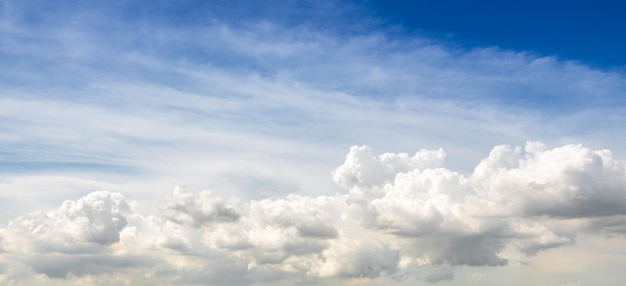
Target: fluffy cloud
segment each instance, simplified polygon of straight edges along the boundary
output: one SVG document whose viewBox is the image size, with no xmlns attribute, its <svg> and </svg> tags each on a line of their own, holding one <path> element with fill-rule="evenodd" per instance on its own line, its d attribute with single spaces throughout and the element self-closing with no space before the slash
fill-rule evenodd
<svg viewBox="0 0 626 286">
<path fill-rule="evenodd" d="M 233 222 L 238 220 L 240 216 L 232 205 L 223 202 L 221 198 L 214 196 L 207 191 L 196 194 L 189 191 L 183 188 L 176 188 L 171 197 L 163 201 L 164 214 L 168 219 L 177 223 L 183 224 L 195 227 L 200 227 L 200 225 L 223 222 Z"/>
<path fill-rule="evenodd" d="M 626 193 L 623 189 L 626 185 L 626 171 L 623 165 L 614 160 L 609 150 L 591 150 L 579 145 L 568 145 L 548 150 L 542 143 L 528 143 L 523 150 L 519 147 L 497 146 L 476 168 L 472 177 L 474 187 L 478 195 L 489 204 L 498 205 L 498 212 L 512 212 L 517 215 L 559 217 L 566 218 L 591 217 L 624 214 L 626 205 Z"/>
<path fill-rule="evenodd" d="M 51 278 L 65 278 L 69 275 L 84 276 L 82 275 L 105 273 L 150 264 L 143 256 L 131 254 L 121 254 L 113 248 L 120 242 L 121 234 L 128 226 L 129 216 L 134 213 L 134 207 L 132 203 L 127 202 L 121 194 L 104 191 L 91 193 L 75 201 L 67 200 L 57 209 L 45 213 L 37 212 L 22 216 L 10 221 L 2 231 L 2 249 L 7 253 L 12 254 L 9 260 L 18 261 L 25 264 L 35 272 L 43 274 Z"/>
<path fill-rule="evenodd" d="M 6 282 L 20 281 L 18 277 L 43 275 L 44 279 L 81 279 L 106 276 L 112 279 L 121 275 L 133 281 L 140 275 L 145 282 L 154 279 L 183 284 L 232 284 L 336 281 L 344 279 L 406 279 L 409 267 L 431 268 L 431 273 L 420 279 L 432 282 L 454 278 L 453 266 L 507 266 L 514 257 L 506 249 L 514 249 L 530 258 L 543 250 L 573 243 L 577 233 L 592 231 L 617 234 L 626 230 L 626 174 L 624 166 L 615 160 L 608 150 L 591 150 L 580 145 L 568 145 L 551 149 L 540 143 L 528 142 L 525 147 L 497 146 L 476 167 L 472 174 L 464 175 L 445 168 L 443 162 L 445 155 L 442 150 L 421 150 L 414 156 L 387 153 L 376 157 L 368 146 L 352 147 L 344 163 L 333 172 L 333 179 L 347 191 L 331 196 L 289 195 L 283 198 L 242 201 L 224 200 L 210 191 L 194 192 L 179 187 L 149 215 L 138 213 L 134 202 L 128 202 L 122 194 L 103 191 L 91 193 L 75 201 L 66 201 L 58 208 L 45 213 L 32 213 L 12 219 L 1 232 L 1 278 Z"/>
<path fill-rule="evenodd" d="M 369 240 L 365 237 L 358 240 L 340 240 L 336 242 L 324 253 L 326 260 L 320 269 L 319 274 L 323 276 L 336 276 L 355 277 L 378 278 L 383 272 L 391 274 L 396 271 L 399 260 L 399 250 L 392 249 L 387 245 L 379 241 Z"/>
<path fill-rule="evenodd" d="M 419 151 L 412 157 L 405 153 L 393 154 L 395 153 L 385 153 L 377 157 L 372 156 L 372 149 L 367 146 L 352 146 L 343 165 L 337 168 L 333 173 L 333 179 L 340 185 L 346 188 L 359 187 L 369 187 L 378 186 L 394 179 L 397 174 L 402 173 L 416 169 L 434 168 L 442 166 L 445 155 L 442 149 L 436 150 L 427 150 L 423 149 Z"/>
<path fill-rule="evenodd" d="M 128 224 L 127 217 L 133 210 L 133 206 L 124 200 L 122 194 L 102 191 L 92 193 L 75 201 L 67 200 L 57 209 L 46 213 L 38 212 L 19 217 L 9 222 L 5 232 L 3 243 L 4 249 L 23 249 L 34 250 L 45 253 L 50 252 L 67 253 L 89 253 L 101 248 L 118 242 L 120 238 L 120 233 Z M 20 238 L 32 236 L 32 239 L 22 240 Z"/>
</svg>

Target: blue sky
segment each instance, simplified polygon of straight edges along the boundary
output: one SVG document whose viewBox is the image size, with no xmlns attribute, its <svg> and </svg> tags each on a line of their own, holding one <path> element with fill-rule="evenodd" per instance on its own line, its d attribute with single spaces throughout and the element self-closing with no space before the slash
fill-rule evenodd
<svg viewBox="0 0 626 286">
<path fill-rule="evenodd" d="M 624 278 L 617 266 L 625 264 L 626 212 L 626 132 L 626 77 L 622 35 L 625 27 L 619 3 L 578 1 L 516 4 L 494 2 L 303 1 L 1 1 L 0 8 L 0 282 L 14 285 L 120 285 L 293 284 L 442 285 L 501 285 L 503 281 L 516 281 L 517 285 L 591 285 L 601 280 L 604 285 L 620 285 Z"/>
<path fill-rule="evenodd" d="M 620 1 L 532 1 L 517 2 L 480 0 L 482 1 L 410 1 L 366 1 L 367 5 L 371 7 L 375 14 L 391 25 L 400 25 L 408 32 L 424 33 L 447 40 L 454 44 L 465 47 L 480 46 L 495 46 L 505 49 L 530 51 L 542 55 L 556 56 L 562 59 L 579 61 L 600 68 L 618 68 L 623 70 L 626 60 L 622 51 L 626 48 L 626 42 L 619 35 L 623 34 L 626 24 L 621 14 L 625 7 Z"/>
</svg>

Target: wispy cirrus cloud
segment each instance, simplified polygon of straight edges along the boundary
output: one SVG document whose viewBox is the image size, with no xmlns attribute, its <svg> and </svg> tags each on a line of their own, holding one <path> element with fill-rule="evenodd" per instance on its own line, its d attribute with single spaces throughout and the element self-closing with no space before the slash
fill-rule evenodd
<svg viewBox="0 0 626 286">
<path fill-rule="evenodd" d="M 162 3 L 147 7 L 124 4 L 9 2 L 2 2 L 0 57 L 5 67 L 0 73 L 0 202 L 2 206 L 2 278 L 13 283 L 85 282 L 92 278 L 103 283 L 255 283 L 343 283 L 347 280 L 411 284 L 412 279 L 431 281 L 467 281 L 475 269 L 485 269 L 484 282 L 498 268 L 505 274 L 577 243 L 574 239 L 598 232 L 618 236 L 623 233 L 624 151 L 623 142 L 625 74 L 615 71 L 600 70 L 554 57 L 490 48 L 462 49 L 436 39 L 399 33 L 370 17 L 355 4 L 336 2 L 314 6 L 321 11 L 334 11 L 329 15 L 309 13 L 303 6 L 284 4 L 251 17 L 227 3 Z M 553 149 L 532 142 L 523 147 L 500 146 L 540 139 Z M 374 155 L 372 150 L 412 152 L 424 148 L 414 156 L 401 153 Z M 170 191 L 178 185 L 208 192 Z M 347 15 L 362 17 L 363 21 L 346 20 Z M 337 168 L 348 149 L 345 163 Z"/>
</svg>

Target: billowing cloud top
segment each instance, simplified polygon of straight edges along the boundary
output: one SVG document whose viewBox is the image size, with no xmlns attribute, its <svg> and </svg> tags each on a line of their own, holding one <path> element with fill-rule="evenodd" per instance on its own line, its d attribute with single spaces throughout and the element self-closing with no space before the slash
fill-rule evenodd
<svg viewBox="0 0 626 286">
<path fill-rule="evenodd" d="M 2 281 L 10 284 L 63 281 L 74 284 L 96 276 L 101 281 L 140 283 L 225 284 L 338 283 L 361 280 L 407 282 L 417 279 L 434 282 L 455 277 L 452 268 L 466 266 L 503 266 L 518 262 L 519 256 L 529 262 L 541 251 L 573 244 L 577 235 L 599 231 L 611 235 L 622 235 L 626 230 L 626 171 L 624 165 L 616 161 L 608 150 L 592 150 L 579 145 L 568 145 L 551 149 L 539 142 L 528 142 L 525 147 L 495 146 L 468 177 L 444 167 L 444 150 L 420 150 L 413 156 L 403 153 L 374 156 L 369 146 L 352 146 L 342 165 L 333 172 L 333 179 L 346 190 L 331 196 L 305 196 L 292 194 L 281 198 L 254 200 L 226 200 L 209 191 L 195 192 L 178 187 L 171 196 L 162 199 L 149 214 L 140 212 L 135 202 L 128 201 L 122 194 L 105 191 L 91 193 L 75 201 L 69 200 L 53 210 L 28 214 L 12 219 L 1 231 Z"/>
<path fill-rule="evenodd" d="M 626 221 L 625 206 L 626 76 L 622 70 L 595 68 L 573 60 L 527 51 L 506 50 L 496 47 L 473 47 L 394 26 L 369 9 L 369 1 L 176 1 L 0 1 L 0 285 L 294 285 L 396 284 L 501 285 L 514 279 L 520 285 L 596 285 L 623 285 Z M 536 139 L 520 147 L 506 146 Z"/>
</svg>

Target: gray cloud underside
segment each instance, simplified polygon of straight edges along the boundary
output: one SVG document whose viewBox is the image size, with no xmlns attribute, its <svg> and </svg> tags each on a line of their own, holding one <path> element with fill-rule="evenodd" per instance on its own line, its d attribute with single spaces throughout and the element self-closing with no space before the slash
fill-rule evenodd
<svg viewBox="0 0 626 286">
<path fill-rule="evenodd" d="M 465 176 L 444 167 L 445 153 L 441 150 L 421 150 L 414 155 L 386 153 L 375 157 L 368 146 L 352 146 L 344 163 L 333 172 L 333 179 L 346 191 L 332 196 L 305 196 L 292 194 L 281 198 L 242 201 L 223 199 L 209 191 L 195 192 L 179 187 L 148 214 L 139 213 L 136 203 L 128 201 L 122 194 L 103 191 L 91 193 L 75 201 L 69 200 L 54 210 L 28 214 L 13 219 L 1 230 L 0 279 L 11 284 L 26 281 L 44 281 L 48 278 L 77 281 L 90 277 L 106 275 L 110 281 L 149 281 L 156 279 L 184 285 L 190 284 L 311 283 L 385 277 L 399 281 L 407 280 L 413 268 L 433 268 L 432 273 L 411 278 L 434 282 L 454 278 L 453 266 L 492 266 L 507 267 L 511 261 L 511 251 L 526 255 L 528 260 L 541 251 L 575 243 L 576 234 L 586 233 L 623 234 L 626 227 L 626 172 L 623 164 L 615 161 L 609 150 L 592 150 L 579 145 L 568 145 L 551 149 L 538 142 L 528 142 L 525 147 L 497 146 L 476 167 L 471 175 Z"/>
<path fill-rule="evenodd" d="M 494 48 L 463 50 L 423 37 L 394 37 L 381 30 L 343 34 L 309 25 L 287 25 L 265 21 L 216 19 L 172 25 L 158 17 L 118 12 L 117 8 L 85 5 L 1 1 L 0 48 L 4 66 L 0 71 L 0 195 L 0 284 L 19 285 L 158 285 L 325 284 L 405 282 L 410 285 L 417 279 L 434 282 L 452 279 L 459 268 L 509 269 L 553 250 L 568 249 L 583 233 L 622 236 L 626 231 L 624 167 L 613 158 L 624 159 L 624 72 L 600 70 L 554 57 Z M 346 148 L 363 141 L 379 150 L 414 150 L 415 146 L 444 146 L 450 158 L 441 150 L 420 150 L 414 155 L 392 153 L 376 156 L 365 146 L 352 147 L 344 163 L 329 176 Z M 489 146 L 504 142 L 518 142 L 537 137 L 553 146 L 577 142 L 596 148 L 611 148 L 614 153 L 571 145 L 550 149 L 534 142 L 522 147 L 498 146 L 477 166 Z M 211 185 L 214 191 L 194 192 L 181 188 L 168 195 L 177 184 L 188 184 L 199 190 Z M 335 4 L 322 4 L 339 19 L 343 10 Z M 81 198 L 58 203 L 102 188 Z M 155 196 L 164 198 L 156 205 L 151 203 Z M 26 214 L 26 210 L 53 210 Z"/>
</svg>

